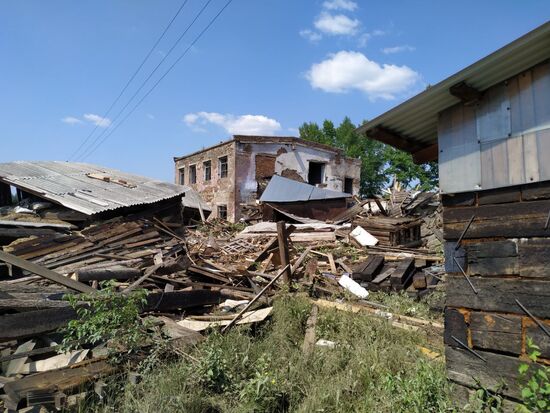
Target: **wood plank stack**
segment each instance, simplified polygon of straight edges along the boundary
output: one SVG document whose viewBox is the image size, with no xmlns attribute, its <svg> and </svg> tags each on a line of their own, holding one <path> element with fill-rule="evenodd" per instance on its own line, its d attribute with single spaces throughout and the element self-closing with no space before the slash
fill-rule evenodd
<svg viewBox="0 0 550 413">
<path fill-rule="evenodd" d="M 421 221 L 415 218 L 403 217 L 397 218 L 393 217 L 374 216 L 370 217 L 358 217 L 353 220 L 353 226 L 360 226 L 379 240 L 380 245 L 387 246 L 406 246 L 413 247 L 420 246 L 421 233 L 420 235 Z"/>
<path fill-rule="evenodd" d="M 537 321 L 550 331 L 550 228 L 547 221 L 550 209 L 550 182 L 494 190 L 443 196 L 443 216 L 447 278 L 447 307 L 445 313 L 445 338 L 448 375 L 465 394 L 476 386 L 475 378 L 480 379 L 482 384 L 489 389 L 496 389 L 500 381 L 504 380 L 507 385 L 502 391 L 504 396 L 513 403 L 520 398 L 520 386 L 518 382 L 518 369 L 521 359 L 525 359 L 528 351 L 526 347 L 527 337 L 531 337 L 541 350 L 541 358 L 550 363 L 550 337 L 538 326 Z"/>
</svg>

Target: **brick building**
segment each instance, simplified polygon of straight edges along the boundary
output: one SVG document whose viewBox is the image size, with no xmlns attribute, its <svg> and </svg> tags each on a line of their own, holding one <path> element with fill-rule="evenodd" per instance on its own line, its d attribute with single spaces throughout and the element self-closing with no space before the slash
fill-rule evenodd
<svg viewBox="0 0 550 413">
<path fill-rule="evenodd" d="M 272 176 L 277 175 L 336 191 L 358 195 L 360 183 L 360 160 L 345 157 L 340 149 L 294 137 L 241 136 L 236 134 L 232 139 L 191 154 L 174 158 L 175 166 L 175 183 L 188 185 L 200 193 L 204 200 L 212 206 L 214 216 L 224 218 L 234 222 L 241 218 L 243 205 L 256 203 Z"/>
</svg>

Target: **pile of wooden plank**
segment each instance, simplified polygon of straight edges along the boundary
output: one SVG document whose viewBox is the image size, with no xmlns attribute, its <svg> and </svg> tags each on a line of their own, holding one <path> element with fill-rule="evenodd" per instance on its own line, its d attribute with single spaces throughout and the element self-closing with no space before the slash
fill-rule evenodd
<svg viewBox="0 0 550 413">
<path fill-rule="evenodd" d="M 378 216 L 370 217 L 358 217 L 353 220 L 353 227 L 360 226 L 372 235 L 378 239 L 381 245 L 392 246 L 416 247 L 421 245 L 421 221 L 415 218 L 403 217 L 399 218 Z"/>
<path fill-rule="evenodd" d="M 411 297 L 420 297 L 434 289 L 438 284 L 442 277 L 444 270 L 443 266 L 434 266 L 434 261 L 431 262 L 425 259 L 405 258 L 388 260 L 382 255 L 369 255 L 364 261 L 355 265 L 352 274 L 352 278 L 369 291 L 406 291 Z"/>
</svg>

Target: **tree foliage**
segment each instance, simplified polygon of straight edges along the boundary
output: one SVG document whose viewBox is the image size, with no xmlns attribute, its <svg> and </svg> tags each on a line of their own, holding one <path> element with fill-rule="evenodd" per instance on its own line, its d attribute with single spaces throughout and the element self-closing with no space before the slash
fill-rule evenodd
<svg viewBox="0 0 550 413">
<path fill-rule="evenodd" d="M 305 122 L 299 129 L 300 137 L 304 139 L 341 148 L 346 156 L 361 159 L 361 177 L 360 194 L 367 197 L 377 195 L 395 179 L 407 187 L 418 187 L 423 190 L 433 189 L 437 184 L 437 163 L 433 162 L 422 165 L 416 165 L 409 154 L 374 140 L 365 138 L 355 132 L 357 126 L 346 116 L 337 128 L 331 120 L 325 120 L 321 128 L 316 122 Z"/>
</svg>

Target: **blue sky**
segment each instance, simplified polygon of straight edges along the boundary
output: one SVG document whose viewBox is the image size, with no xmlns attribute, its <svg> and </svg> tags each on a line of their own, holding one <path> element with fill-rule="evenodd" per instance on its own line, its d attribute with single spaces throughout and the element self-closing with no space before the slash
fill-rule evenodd
<svg viewBox="0 0 550 413">
<path fill-rule="evenodd" d="M 173 158 L 225 140 L 233 133 L 255 133 L 296 135 L 298 126 L 305 121 L 322 122 L 326 117 L 338 123 L 346 114 L 356 123 L 376 116 L 426 87 L 439 81 L 547 21 L 550 16 L 550 3 L 546 0 L 450 1 L 274 0 L 235 0 L 141 105 L 106 141 L 84 160 L 165 180 L 173 181 Z M 114 117 L 208 0 L 189 0 L 164 38 L 106 120 L 102 117 L 184 0 L 4 0 L 0 2 L 0 162 L 19 160 L 68 160 L 94 129 L 91 141 L 102 132 L 106 136 L 117 124 Z M 213 0 L 151 80 L 151 86 L 227 1 Z"/>
</svg>

